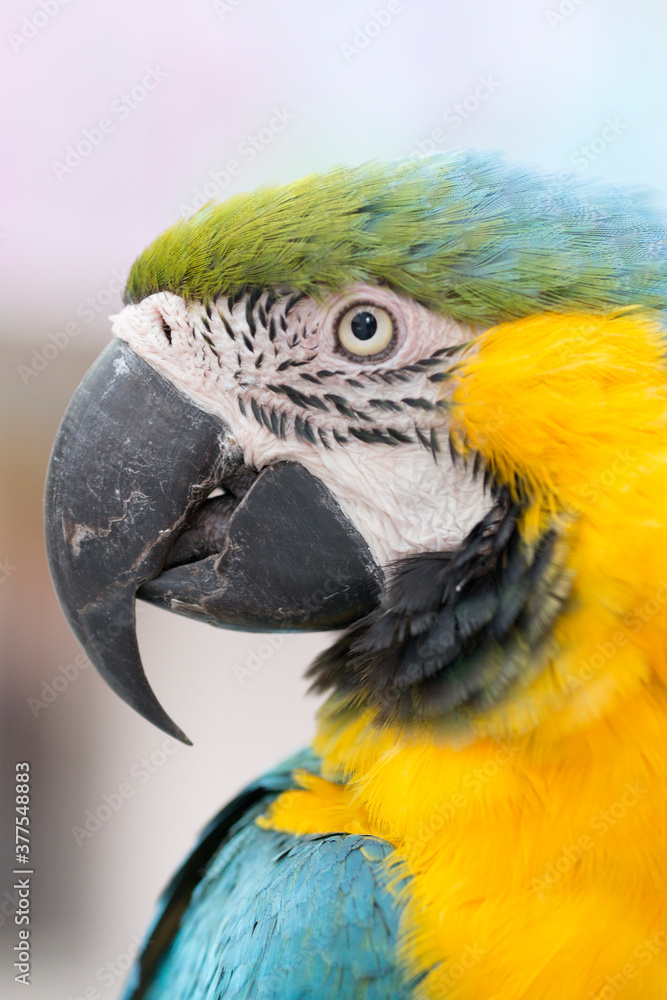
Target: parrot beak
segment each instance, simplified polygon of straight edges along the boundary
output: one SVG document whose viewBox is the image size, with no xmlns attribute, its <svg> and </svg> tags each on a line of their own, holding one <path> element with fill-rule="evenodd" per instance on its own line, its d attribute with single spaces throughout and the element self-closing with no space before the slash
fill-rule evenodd
<svg viewBox="0 0 667 1000">
<path fill-rule="evenodd" d="M 72 400 L 56 438 L 48 472 L 45 507 L 47 548 L 55 588 L 71 626 L 91 661 L 114 690 L 142 716 L 176 738 L 190 742 L 161 707 L 145 676 L 136 638 L 135 596 L 218 626 L 253 631 L 342 629 L 366 614 L 377 605 L 383 577 L 366 544 L 322 482 L 295 463 L 281 462 L 258 473 L 245 465 L 243 455 L 228 426 L 218 417 L 199 409 L 121 341 L 113 341 L 88 372 Z M 206 498 L 218 486 L 223 495 Z"/>
</svg>

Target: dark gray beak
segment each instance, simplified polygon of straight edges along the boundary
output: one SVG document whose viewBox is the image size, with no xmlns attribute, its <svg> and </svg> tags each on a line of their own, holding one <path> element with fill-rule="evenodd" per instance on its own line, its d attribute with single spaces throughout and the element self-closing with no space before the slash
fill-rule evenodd
<svg viewBox="0 0 667 1000">
<path fill-rule="evenodd" d="M 322 482 L 296 463 L 281 463 L 259 472 L 248 468 L 228 426 L 218 417 L 200 410 L 121 341 L 113 341 L 88 372 L 72 400 L 56 438 L 46 486 L 46 536 L 50 567 L 58 596 L 72 628 L 92 662 L 115 691 L 140 714 L 172 736 L 189 742 L 158 702 L 144 674 L 136 638 L 135 596 L 219 626 L 252 631 L 341 629 L 369 612 L 377 603 L 383 577 L 366 544 Z M 206 498 L 218 486 L 223 495 Z"/>
</svg>

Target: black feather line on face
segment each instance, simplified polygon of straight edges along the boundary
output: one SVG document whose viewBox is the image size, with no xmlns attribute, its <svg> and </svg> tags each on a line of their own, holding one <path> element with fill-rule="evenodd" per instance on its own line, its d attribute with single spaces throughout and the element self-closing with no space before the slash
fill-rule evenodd
<svg viewBox="0 0 667 1000">
<path fill-rule="evenodd" d="M 360 410 L 354 409 L 353 412 L 355 417 L 364 421 L 372 423 L 377 417 L 366 414 Z"/>
<path fill-rule="evenodd" d="M 415 431 L 417 438 L 419 442 L 425 449 L 429 451 L 431 450 L 431 446 L 429 438 L 425 436 L 421 429 L 415 425 Z"/>
<path fill-rule="evenodd" d="M 403 408 L 401 404 L 395 401 L 379 399 L 374 398 L 369 400 L 368 402 L 370 406 L 380 410 L 384 410 L 390 412 L 401 412 Z"/>
<path fill-rule="evenodd" d="M 278 437 L 280 436 L 279 420 L 274 408 L 271 408 L 270 415 L 270 429 L 275 436 Z"/>
<path fill-rule="evenodd" d="M 254 318 L 252 312 L 249 308 L 249 299 L 246 308 L 246 319 L 250 336 L 254 340 L 256 333 L 256 326 Z"/>
<path fill-rule="evenodd" d="M 234 377 L 244 388 L 259 384 L 254 373 L 264 370 L 269 357 L 276 373 L 302 380 L 302 387 L 278 380 L 258 386 L 279 396 L 274 410 L 270 402 L 266 408 L 249 395 L 237 402 L 242 414 L 283 441 L 291 433 L 301 442 L 330 449 L 356 440 L 365 444 L 390 446 L 419 444 L 436 458 L 441 446 L 436 429 L 430 426 L 418 427 L 420 415 L 435 412 L 450 405 L 447 401 L 431 401 L 413 391 L 399 400 L 382 398 L 383 383 L 402 389 L 404 382 L 415 383 L 416 377 L 431 378 L 449 377 L 447 372 L 428 375 L 433 369 L 448 364 L 447 358 L 462 347 L 441 349 L 400 368 L 361 371 L 354 378 L 342 369 L 307 371 L 318 359 L 313 347 L 307 348 L 308 357 L 289 356 L 295 347 L 305 346 L 304 341 L 313 334 L 297 322 L 298 330 L 289 330 L 286 318 L 291 309 L 305 296 L 299 292 L 286 292 L 249 287 L 227 298 L 226 304 L 213 303 L 231 341 L 242 341 L 250 356 L 237 348 L 237 370 Z M 324 391 L 329 385 L 326 379 L 338 378 L 353 389 L 375 394 L 355 404 L 338 394 Z M 412 428 L 400 430 L 383 424 L 384 417 L 412 412 L 414 420 Z M 331 414 L 344 418 L 344 427 L 324 429 L 318 425 L 319 413 Z M 201 321 L 205 331 L 192 329 L 213 349 L 208 320 L 203 315 Z M 290 418 L 282 411 L 286 399 L 302 412 Z M 278 364 L 265 351 L 269 343 Z M 278 322 L 287 335 L 279 337 Z M 236 321 L 242 321 L 236 329 L 231 325 Z M 317 387 L 315 393 L 306 390 Z"/>
<path fill-rule="evenodd" d="M 232 341 L 236 340 L 235 334 L 231 326 L 228 321 L 219 309 L 218 314 L 222 322 L 226 332 Z"/>
<path fill-rule="evenodd" d="M 317 444 L 318 440 L 315 435 L 313 428 L 309 419 L 302 420 L 298 415 L 295 419 L 294 428 L 297 439 L 308 442 L 312 444 Z"/>
<path fill-rule="evenodd" d="M 260 408 L 260 412 L 263 424 L 270 433 L 275 433 L 271 420 L 269 416 L 266 412 L 264 408 Z"/>
<path fill-rule="evenodd" d="M 247 308 L 251 313 L 263 294 L 264 294 L 264 288 L 255 286 L 250 289 L 247 300 Z"/>
<path fill-rule="evenodd" d="M 393 439 L 399 443 L 410 444 L 414 443 L 414 439 L 407 434 L 396 429 L 391 427 L 387 427 L 387 432 Z"/>
<path fill-rule="evenodd" d="M 401 400 L 404 404 L 412 408 L 421 409 L 428 411 L 433 411 L 435 408 L 435 404 L 431 403 L 430 401 L 423 398 L 417 398 L 405 397 Z"/>
<path fill-rule="evenodd" d="M 243 299 L 247 293 L 247 288 L 244 286 L 240 286 L 236 291 L 227 298 L 227 302 L 229 311 L 231 312 L 237 303 Z"/>
<path fill-rule="evenodd" d="M 341 415 L 351 419 L 354 418 L 354 412 L 345 399 L 335 394 L 326 393 L 323 397 L 333 404 Z"/>
<path fill-rule="evenodd" d="M 305 293 L 297 291 L 291 294 L 288 299 L 284 311 L 284 316 L 286 317 L 295 304 L 305 297 Z"/>
<path fill-rule="evenodd" d="M 416 722 L 441 722 L 459 710 L 489 708 L 505 697 L 512 684 L 532 665 L 566 599 L 565 588 L 554 585 L 554 532 L 548 529 L 535 547 L 524 544 L 517 525 L 524 505 L 510 501 L 507 489 L 496 489 L 496 504 L 454 551 L 422 554 L 397 562 L 380 607 L 352 627 L 313 663 L 308 674 L 316 691 L 335 690 L 357 707 L 376 711 L 381 721 Z"/>
</svg>

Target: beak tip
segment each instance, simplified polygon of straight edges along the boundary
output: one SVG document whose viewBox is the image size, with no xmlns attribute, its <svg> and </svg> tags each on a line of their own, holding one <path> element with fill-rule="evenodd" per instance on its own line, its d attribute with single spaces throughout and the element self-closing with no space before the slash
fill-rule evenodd
<svg viewBox="0 0 667 1000">
<path fill-rule="evenodd" d="M 147 681 L 143 672 L 143 667 L 139 666 L 136 670 L 136 678 L 140 679 L 139 690 L 126 687 L 119 687 L 115 681 L 110 681 L 108 675 L 106 678 L 110 685 L 123 700 L 141 716 L 167 735 L 189 746 L 193 745 L 192 742 L 184 732 L 165 711 Z M 100 670 L 104 677 L 106 672 L 104 670 Z"/>
<path fill-rule="evenodd" d="M 136 656 L 129 657 L 130 668 L 126 671 L 110 671 L 108 667 L 109 658 L 96 663 L 98 670 L 116 693 L 132 708 L 145 719 L 170 737 L 190 746 L 192 742 L 183 731 L 166 712 L 147 681 L 137 649 Z M 116 664 L 125 660 L 119 655 L 116 659 Z M 136 647 L 136 638 L 132 637 L 132 645 Z"/>
<path fill-rule="evenodd" d="M 168 725 L 162 724 L 159 727 L 170 736 L 187 746 L 192 746 L 193 744 L 189 738 L 171 718 L 167 717 Z"/>
<path fill-rule="evenodd" d="M 178 726 L 174 725 L 173 729 L 170 730 L 168 734 L 173 738 L 177 740 L 186 746 L 190 747 L 193 746 L 193 743 L 188 737 Z"/>
</svg>

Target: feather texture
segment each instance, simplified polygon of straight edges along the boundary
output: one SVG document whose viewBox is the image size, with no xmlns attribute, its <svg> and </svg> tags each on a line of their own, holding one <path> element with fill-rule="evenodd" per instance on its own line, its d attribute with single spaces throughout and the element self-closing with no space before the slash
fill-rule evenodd
<svg viewBox="0 0 667 1000">
<path fill-rule="evenodd" d="M 357 1000 L 411 1000 L 416 980 L 410 983 L 397 965 L 396 946 L 400 909 L 386 885 L 385 862 L 391 846 L 373 837 L 334 835 L 301 838 L 258 827 L 256 822 L 279 791 L 296 785 L 291 774 L 295 766 L 317 769 L 318 763 L 308 751 L 290 760 L 246 789 L 206 830 L 199 846 L 170 886 L 132 982 L 128 986 L 125 1000 L 323 1000 L 329 996 Z"/>
<path fill-rule="evenodd" d="M 486 325 L 547 310 L 604 310 L 634 303 L 661 310 L 667 308 L 667 228 L 645 193 L 548 176 L 527 168 L 508 165 L 499 154 L 464 150 L 415 160 L 331 170 L 282 187 L 267 187 L 203 208 L 191 218 L 178 222 L 155 240 L 134 263 L 126 287 L 126 302 L 136 302 L 155 292 L 167 289 L 189 299 L 211 302 L 221 294 L 239 295 L 246 289 L 288 286 L 315 297 L 363 282 L 387 285 L 438 312 L 465 323 Z"/>
<path fill-rule="evenodd" d="M 374 712 L 359 712 L 351 699 L 335 694 L 323 711 L 316 746 L 340 803 L 334 818 L 326 805 L 333 793 L 308 783 L 279 797 L 270 812 L 275 829 L 325 833 L 329 824 L 386 839 L 396 846 L 397 874 L 411 875 L 401 931 L 402 954 L 412 970 L 429 970 L 418 995 L 434 1000 L 563 1000 L 602 1000 L 620 993 L 627 1000 L 660 1000 L 667 995 L 667 868 L 662 830 L 667 809 L 667 447 L 667 383 L 664 366 L 664 332 L 655 318 L 634 310 L 602 317 L 589 314 L 533 316 L 484 331 L 458 369 L 451 408 L 455 446 L 464 455 L 480 454 L 497 479 L 511 489 L 518 480 L 528 505 L 518 524 L 525 540 L 536 541 L 549 523 L 558 533 L 558 546 L 571 580 L 570 598 L 553 624 L 550 643 L 508 697 L 491 707 L 452 714 L 445 732 L 423 725 L 380 725 Z M 461 957 L 472 947 L 477 958 L 465 967 Z"/>
<path fill-rule="evenodd" d="M 480 331 L 443 382 L 453 457 L 472 460 L 518 506 L 499 541 L 490 585 L 462 553 L 435 556 L 405 574 L 389 594 L 395 604 L 339 645 L 345 682 L 323 710 L 316 745 L 323 767 L 282 771 L 226 812 L 207 841 L 206 861 L 184 868 L 146 952 L 146 980 L 131 1000 L 217 1000 L 223 997 L 423 997 L 429 1000 L 601 1000 L 621 992 L 627 1000 L 660 1000 L 667 995 L 667 876 L 662 829 L 667 811 L 667 512 L 667 395 L 662 314 L 667 308 L 667 229 L 646 198 L 633 192 L 541 175 L 470 150 L 416 161 L 333 171 L 209 207 L 165 232 L 134 264 L 125 294 L 129 303 L 164 289 L 201 302 L 285 292 L 318 296 L 363 282 L 391 288 Z M 444 678 L 434 710 L 416 719 L 389 718 L 361 697 L 383 670 L 408 686 L 432 684 L 431 669 Z M 532 576 L 516 553 L 537 551 L 541 537 L 550 539 L 544 550 L 568 579 L 566 602 L 547 573 Z M 410 589 L 410 581 L 434 568 L 443 601 L 436 607 Z M 452 702 L 447 689 L 482 692 L 507 676 L 497 698 Z M 321 404 L 351 418 L 347 402 L 329 381 Z M 290 390 L 292 404 L 313 407 L 317 382 Z M 300 416 L 299 437 L 307 445 L 314 428 Z M 452 564 L 462 574 L 453 581 L 438 578 Z M 415 431 L 437 460 L 437 442 Z M 475 628 L 494 643 L 476 648 Z M 370 430 L 357 426 L 355 437 L 370 443 Z M 447 663 L 449 637 L 456 639 L 455 659 Z M 267 423 L 257 403 L 255 423 Z M 418 396 L 401 400 L 418 409 Z"/>
</svg>

